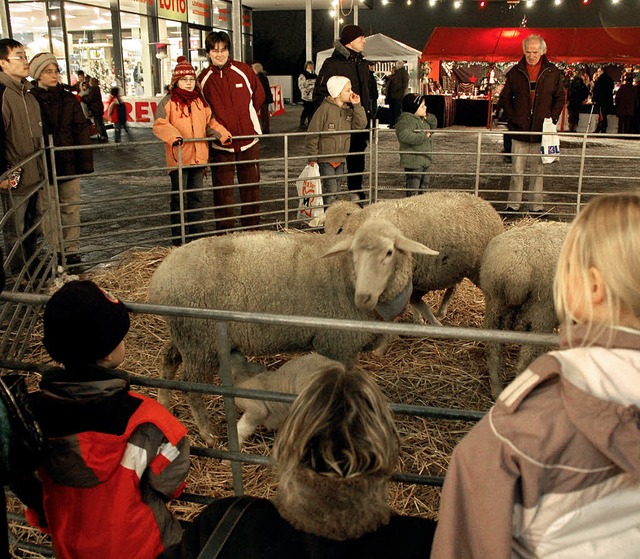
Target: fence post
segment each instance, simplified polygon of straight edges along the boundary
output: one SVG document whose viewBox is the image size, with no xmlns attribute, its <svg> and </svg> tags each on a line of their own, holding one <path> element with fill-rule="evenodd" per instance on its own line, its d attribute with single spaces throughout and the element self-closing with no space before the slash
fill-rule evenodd
<svg viewBox="0 0 640 559">
<path fill-rule="evenodd" d="M 51 167 L 51 184 L 49 180 L 48 169 L 46 163 L 46 150 L 43 156 L 43 170 L 45 178 L 44 190 L 48 203 L 48 215 L 43 217 L 48 221 L 52 237 L 49 241 L 54 241 L 54 246 L 50 247 L 53 251 L 59 253 L 62 259 L 62 263 L 66 263 L 66 247 L 64 241 L 64 236 L 59 197 L 59 190 L 56 165 L 55 162 L 55 148 L 53 135 L 49 134 L 48 138 Z M 57 254 L 54 254 L 54 258 L 57 258 Z"/>
<path fill-rule="evenodd" d="M 178 146 L 178 183 L 179 205 L 180 231 L 181 244 L 186 244 L 186 235 L 184 199 L 183 163 L 183 145 L 181 142 Z M 171 237 L 173 237 L 173 233 L 172 231 Z"/>
<path fill-rule="evenodd" d="M 288 228 L 289 220 L 289 201 L 290 203 L 289 194 L 289 156 L 288 152 L 289 148 L 289 135 L 285 134 L 283 138 L 284 164 L 284 225 L 285 229 Z"/>
<path fill-rule="evenodd" d="M 584 168 L 586 156 L 586 151 L 587 139 L 589 131 L 587 126 L 587 131 L 584 133 L 583 138 L 581 149 L 580 167 L 579 168 L 578 183 L 576 197 L 576 207 L 575 214 L 577 215 L 580 211 L 583 180 Z"/>
<path fill-rule="evenodd" d="M 219 372 L 222 386 L 229 387 L 233 386 L 230 358 L 230 345 L 228 331 L 228 322 L 224 321 L 216 321 L 216 334 L 218 350 L 219 364 Z M 235 403 L 235 398 L 231 396 L 223 396 L 229 448 L 231 452 L 240 452 L 238 437 L 237 426 L 237 413 Z M 232 460 L 231 467 L 234 492 L 237 496 L 243 495 L 243 484 L 241 463 Z"/>
<path fill-rule="evenodd" d="M 482 135 L 483 131 L 481 129 L 478 133 L 477 142 L 476 166 L 475 177 L 475 188 L 474 193 L 477 197 L 479 194 L 479 188 L 481 164 Z"/>
</svg>

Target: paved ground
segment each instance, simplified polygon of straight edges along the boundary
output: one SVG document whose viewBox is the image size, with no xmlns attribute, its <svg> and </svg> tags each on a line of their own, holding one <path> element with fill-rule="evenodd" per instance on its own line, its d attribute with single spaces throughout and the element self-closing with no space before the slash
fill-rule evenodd
<svg viewBox="0 0 640 559">
<path fill-rule="evenodd" d="M 90 263 L 102 262 L 133 246 L 147 246 L 169 244 L 169 222 L 168 215 L 170 182 L 166 172 L 163 145 L 154 138 L 151 128 L 132 128 L 132 140 L 115 145 L 111 131 L 109 144 L 96 144 L 95 161 L 96 174 L 82 180 L 82 248 L 84 260 Z M 590 137 L 587 151 L 582 152 L 582 137 L 563 137 L 561 161 L 545 167 L 545 187 L 547 208 L 552 219 L 570 219 L 575 213 L 578 199 L 585 200 L 594 193 L 640 187 L 640 142 L 632 140 Z M 484 128 L 451 127 L 439 132 L 434 138 L 434 162 L 431 168 L 433 188 L 451 188 L 475 191 L 498 207 L 504 205 L 509 184 L 511 167 L 502 154 L 502 137 L 500 133 L 487 134 Z M 286 105 L 286 113 L 271 120 L 272 135 L 261 139 L 261 207 L 263 227 L 294 226 L 298 201 L 286 198 L 296 196 L 295 179 L 306 163 L 305 136 L 298 126 L 302 106 Z M 396 138 L 392 130 L 381 130 L 378 137 L 377 182 L 380 186 L 380 197 L 403 196 L 404 173 L 399 164 Z M 482 160 L 478 163 L 476 155 L 481 131 Z M 212 206 L 212 193 L 206 191 L 205 202 Z M 587 177 L 580 181 L 578 177 L 581 166 Z M 208 210 L 205 217 L 213 219 L 213 210 Z M 286 141 L 288 160 L 283 159 Z M 205 185 L 211 186 L 211 178 L 206 178 Z M 213 232 L 214 226 L 212 222 L 206 227 Z M 481 172 L 476 184 L 476 169 Z"/>
</svg>

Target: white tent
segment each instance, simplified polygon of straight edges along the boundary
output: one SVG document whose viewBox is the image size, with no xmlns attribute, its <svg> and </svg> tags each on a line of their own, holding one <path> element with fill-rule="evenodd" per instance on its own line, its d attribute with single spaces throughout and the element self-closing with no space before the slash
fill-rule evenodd
<svg viewBox="0 0 640 559">
<path fill-rule="evenodd" d="M 379 80 L 381 75 L 390 73 L 391 69 L 398 60 L 403 60 L 406 64 L 410 79 L 409 84 L 409 91 L 414 92 L 418 92 L 418 79 L 419 59 L 422 52 L 381 33 L 378 33 L 367 37 L 363 54 L 366 59 L 376 63 L 376 74 Z M 334 50 L 334 47 L 318 52 L 316 56 L 316 71 L 318 74 L 325 60 L 330 57 Z"/>
</svg>

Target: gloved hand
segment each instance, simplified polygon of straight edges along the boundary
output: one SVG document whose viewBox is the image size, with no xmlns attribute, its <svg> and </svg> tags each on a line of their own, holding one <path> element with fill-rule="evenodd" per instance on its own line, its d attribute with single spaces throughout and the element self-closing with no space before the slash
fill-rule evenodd
<svg viewBox="0 0 640 559">
<path fill-rule="evenodd" d="M 173 142 L 172 147 L 175 147 L 183 145 L 183 138 L 179 137 L 177 140 Z"/>
</svg>

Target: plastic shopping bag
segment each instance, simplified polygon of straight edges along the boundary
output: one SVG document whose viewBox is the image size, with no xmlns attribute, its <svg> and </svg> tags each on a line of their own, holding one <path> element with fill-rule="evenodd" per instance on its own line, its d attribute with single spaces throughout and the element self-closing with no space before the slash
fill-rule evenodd
<svg viewBox="0 0 640 559">
<path fill-rule="evenodd" d="M 296 182 L 297 192 L 300 197 L 298 211 L 297 215 L 298 219 L 307 219 L 311 220 L 309 226 L 318 226 L 318 218 L 324 214 L 322 191 L 319 168 L 317 164 L 312 166 L 308 165 L 304 168 Z"/>
<path fill-rule="evenodd" d="M 557 156 L 560 152 L 560 142 L 556 127 L 551 118 L 545 118 L 543 122 L 543 133 L 549 133 L 547 134 L 543 134 L 541 143 L 542 163 L 547 164 L 560 160 Z"/>
</svg>

